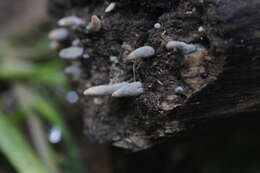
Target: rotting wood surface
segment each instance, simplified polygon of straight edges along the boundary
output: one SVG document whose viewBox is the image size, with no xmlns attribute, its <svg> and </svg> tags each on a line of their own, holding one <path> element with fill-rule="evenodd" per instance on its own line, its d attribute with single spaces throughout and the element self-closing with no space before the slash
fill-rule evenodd
<svg viewBox="0 0 260 173">
<path fill-rule="evenodd" d="M 86 89 L 97 85 L 112 84 L 123 82 L 142 81 L 144 88 L 144 93 L 138 97 L 120 98 L 113 98 L 109 96 L 81 96 L 81 104 L 84 109 L 84 116 L 85 130 L 89 139 L 100 142 L 110 142 L 114 145 L 136 151 L 145 149 L 159 142 L 164 138 L 172 137 L 200 125 L 204 121 L 212 121 L 226 117 L 244 113 L 256 112 L 260 110 L 260 4 L 257 0 L 203 0 L 171 1 L 167 0 L 157 1 L 141 0 L 137 1 L 123 0 L 116 1 L 115 9 L 108 13 L 104 13 L 109 3 L 102 0 L 96 1 L 84 1 L 70 0 L 63 4 L 65 8 L 61 11 L 68 16 L 75 15 L 82 17 L 88 24 L 92 15 L 96 15 L 101 19 L 102 27 L 98 32 L 86 33 L 86 24 L 80 25 L 74 32 L 76 37 L 80 39 L 81 43 L 89 58 L 80 58 L 80 65 L 83 72 L 78 83 L 78 92 L 82 93 Z M 131 51 L 146 45 L 153 47 L 155 51 L 154 56 L 127 63 L 123 61 Z M 172 40 L 181 41 L 186 43 L 199 45 L 196 51 L 186 54 L 177 49 L 166 49 L 166 44 Z M 176 93 L 176 87 L 183 87 L 183 93 Z M 52 10 L 59 1 L 52 1 Z M 111 56 L 117 57 L 119 61 L 111 61 Z M 162 27 L 153 27 L 157 22 Z"/>
</svg>

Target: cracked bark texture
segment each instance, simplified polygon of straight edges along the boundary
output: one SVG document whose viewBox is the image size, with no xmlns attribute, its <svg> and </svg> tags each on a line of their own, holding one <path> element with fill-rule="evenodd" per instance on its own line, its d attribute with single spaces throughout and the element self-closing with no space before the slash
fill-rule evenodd
<svg viewBox="0 0 260 173">
<path fill-rule="evenodd" d="M 98 15 L 102 20 L 102 28 L 99 32 L 86 34 L 84 25 L 78 27 L 74 32 L 75 38 L 79 38 L 85 52 L 89 54 L 90 58 L 81 58 L 79 62 L 83 72 L 80 79 L 76 85 L 79 93 L 83 93 L 84 89 L 97 85 L 116 83 L 126 81 L 130 82 L 141 81 L 144 85 L 144 94 L 138 97 L 128 98 L 121 98 L 81 96 L 81 105 L 84 110 L 84 121 L 86 134 L 90 140 L 105 143 L 135 151 L 143 150 L 168 139 L 213 123 L 224 121 L 229 117 L 235 118 L 241 115 L 246 116 L 260 111 L 260 3 L 256 0 L 189 0 L 185 1 L 169 0 L 158 1 L 154 0 L 118 0 L 116 7 L 110 14 L 104 12 L 110 1 L 98 0 L 94 1 L 88 0 L 54 0 L 49 3 L 51 13 L 59 17 L 71 15 L 81 16 L 88 23 L 92 15 Z M 155 56 L 132 63 L 124 63 L 124 59 L 132 50 L 145 45 L 152 46 L 156 52 Z M 186 55 L 177 50 L 167 50 L 164 45 L 171 40 L 176 40 L 201 45 L 197 51 Z M 184 87 L 184 93 L 176 94 L 173 90 L 179 86 Z M 119 62 L 110 62 L 110 56 L 117 56 Z M 159 29 L 154 27 L 155 22 L 162 24 Z M 203 26 L 202 32 L 198 29 Z"/>
</svg>

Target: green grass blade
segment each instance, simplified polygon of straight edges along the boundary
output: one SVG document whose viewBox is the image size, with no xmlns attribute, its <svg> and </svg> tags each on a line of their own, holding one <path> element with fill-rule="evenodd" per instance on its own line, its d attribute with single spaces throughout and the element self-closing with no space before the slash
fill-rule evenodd
<svg viewBox="0 0 260 173">
<path fill-rule="evenodd" d="M 19 81 L 22 82 L 26 81 L 37 84 L 43 84 L 43 85 L 52 87 L 53 86 L 57 86 L 62 88 L 66 88 L 68 85 L 68 83 L 65 76 L 62 71 L 60 71 L 61 67 L 62 67 L 59 63 L 54 61 L 54 62 L 37 65 L 24 62 L 25 61 L 13 60 L 14 61 L 9 60 L 9 62 L 5 61 L 1 62 L 0 65 L 0 80 L 11 81 L 15 81 L 15 82 Z"/>
<path fill-rule="evenodd" d="M 81 173 L 85 171 L 83 170 L 79 159 L 79 155 L 77 150 L 70 133 L 68 129 L 63 121 L 60 116 L 58 112 L 54 106 L 46 100 L 42 98 L 38 97 L 38 98 L 34 100 L 34 106 L 33 104 L 34 109 L 42 115 L 42 117 L 49 121 L 51 123 L 61 128 L 62 134 L 63 132 L 64 141 L 68 150 L 68 154 L 70 158 L 70 165 L 72 165 L 73 171 L 75 173 Z"/>
<path fill-rule="evenodd" d="M 34 154 L 32 150 L 31 149 L 17 129 L 17 128 L 13 126 L 5 116 L 1 115 L 0 116 L 0 149 L 8 159 L 10 162 L 19 173 L 50 173 L 50 171 L 46 168 L 43 165 Z"/>
</svg>

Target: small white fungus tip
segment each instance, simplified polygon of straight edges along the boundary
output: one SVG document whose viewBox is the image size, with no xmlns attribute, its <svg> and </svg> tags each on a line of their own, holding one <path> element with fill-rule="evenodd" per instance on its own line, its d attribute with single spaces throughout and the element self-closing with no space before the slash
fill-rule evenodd
<svg viewBox="0 0 260 173">
<path fill-rule="evenodd" d="M 77 102 L 79 100 L 79 96 L 78 96 L 77 92 L 73 91 L 69 91 L 66 95 L 66 100 L 70 103 L 72 104 Z"/>
<path fill-rule="evenodd" d="M 96 15 L 94 15 L 91 17 L 91 21 L 86 27 L 86 29 L 88 33 L 95 32 L 101 31 L 100 30 L 102 26 L 101 21 Z"/>
<path fill-rule="evenodd" d="M 71 80 L 76 81 L 80 79 L 81 74 L 81 70 L 78 65 L 74 64 L 73 64 L 69 66 L 64 69 L 64 73 L 67 75 L 68 75 L 73 79 Z"/>
<path fill-rule="evenodd" d="M 189 44 L 184 42 L 178 41 L 177 41 L 171 40 L 173 41 L 169 41 L 166 45 L 166 48 L 169 49 L 173 49 L 175 48 L 181 50 L 184 54 L 188 54 L 193 52 L 197 50 L 197 46 L 193 44 Z"/>
<path fill-rule="evenodd" d="M 59 56 L 63 59 L 73 60 L 78 58 L 82 56 L 84 51 L 83 48 L 79 47 L 73 47 L 75 46 L 67 48 L 62 49 L 59 53 Z"/>
<path fill-rule="evenodd" d="M 58 25 L 64 27 L 76 27 L 85 22 L 79 17 L 75 16 L 68 16 L 66 17 L 65 17 L 61 19 L 58 21 Z"/>
<path fill-rule="evenodd" d="M 198 28 L 198 32 L 204 32 L 205 30 L 205 28 L 201 26 Z"/>
<path fill-rule="evenodd" d="M 50 142 L 55 144 L 60 142 L 61 141 L 62 135 L 61 129 L 57 126 L 53 126 L 50 130 L 48 138 Z"/>
<path fill-rule="evenodd" d="M 112 97 L 133 97 L 141 95 L 144 92 L 143 85 L 141 82 L 131 82 L 133 83 L 129 83 L 116 91 L 112 94 Z"/>
<path fill-rule="evenodd" d="M 176 87 L 174 91 L 175 91 L 176 94 L 182 94 L 184 92 L 184 88 L 180 86 L 178 87 Z"/>
<path fill-rule="evenodd" d="M 121 97 L 133 97 L 141 95 L 144 92 L 143 85 L 141 82 L 134 82 L 130 83 L 126 82 L 122 82 L 122 83 L 113 84 L 109 85 L 102 85 L 96 86 L 89 88 L 83 92 L 84 95 L 93 96 L 104 96 Z"/>
<path fill-rule="evenodd" d="M 68 39 L 69 35 L 69 33 L 67 29 L 63 28 L 56 28 L 49 32 L 48 36 L 49 40 L 56 41 L 62 41 Z"/>
<path fill-rule="evenodd" d="M 160 23 L 156 23 L 155 25 L 154 23 L 154 28 L 156 29 L 160 29 L 161 28 L 161 24 Z"/>
<path fill-rule="evenodd" d="M 105 14 L 106 13 L 112 12 L 115 8 L 116 6 L 116 2 L 111 2 L 105 10 Z"/>
<path fill-rule="evenodd" d="M 129 54 L 125 60 L 125 62 L 133 61 L 133 60 L 145 58 L 151 57 L 155 55 L 155 51 L 153 47 L 149 46 L 145 46 L 138 48 L 133 51 Z"/>
<path fill-rule="evenodd" d="M 78 47 L 81 46 L 81 41 L 78 39 L 76 39 L 72 41 L 72 46 Z"/>
<path fill-rule="evenodd" d="M 86 95 L 101 95 L 96 88 L 97 87 L 94 87 L 90 88 L 84 91 L 83 94 Z"/>
<path fill-rule="evenodd" d="M 106 85 L 100 85 L 96 86 L 86 89 L 83 93 L 84 95 L 95 96 L 107 96 L 112 95 L 112 93 L 119 89 L 128 84 L 127 82 L 123 82 L 121 83 Z"/>
</svg>

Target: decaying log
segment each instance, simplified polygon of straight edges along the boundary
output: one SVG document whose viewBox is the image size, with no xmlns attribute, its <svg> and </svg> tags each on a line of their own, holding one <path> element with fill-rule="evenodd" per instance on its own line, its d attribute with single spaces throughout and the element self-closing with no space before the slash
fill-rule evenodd
<svg viewBox="0 0 260 173">
<path fill-rule="evenodd" d="M 105 142 L 110 142 L 114 145 L 136 151 L 145 149 L 161 141 L 165 138 L 172 137 L 198 126 L 202 123 L 214 121 L 219 118 L 225 121 L 225 117 L 235 117 L 239 114 L 260 112 L 260 2 L 256 0 L 197 0 L 177 1 L 164 0 L 160 1 L 152 0 L 141 0 L 137 1 L 125 0 L 117 0 L 114 10 L 106 14 L 105 9 L 109 4 L 102 0 L 96 1 L 82 1 L 72 0 L 66 2 L 67 9 L 66 14 L 80 16 L 88 23 L 93 15 L 97 15 L 101 20 L 102 28 L 96 32 L 86 32 L 86 24 L 80 25 L 74 32 L 80 40 L 85 52 L 90 57 L 80 59 L 83 74 L 78 84 L 78 90 L 81 94 L 86 89 L 98 85 L 113 84 L 123 82 L 142 81 L 145 93 L 137 97 L 115 98 L 108 96 L 81 96 L 81 103 L 84 108 L 85 124 L 85 130 L 88 137 L 94 141 Z M 155 50 L 155 55 L 145 58 L 137 59 L 132 62 L 123 61 L 134 49 L 149 45 Z M 196 45 L 196 51 L 186 52 L 179 48 L 172 48 L 166 47 L 167 43 L 173 40 Z M 52 1 L 53 5 L 59 1 Z"/>
</svg>

